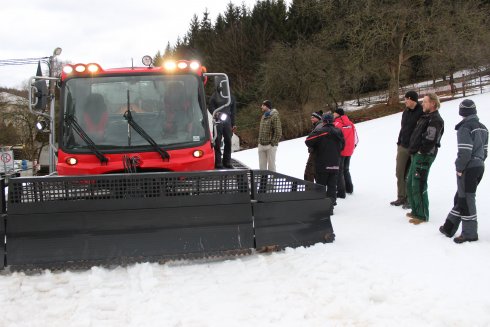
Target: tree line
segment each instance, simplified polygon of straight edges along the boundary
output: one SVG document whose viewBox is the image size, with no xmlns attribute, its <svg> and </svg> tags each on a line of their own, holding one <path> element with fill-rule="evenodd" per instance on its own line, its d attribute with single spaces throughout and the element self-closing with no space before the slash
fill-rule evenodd
<svg viewBox="0 0 490 327">
<path fill-rule="evenodd" d="M 210 71 L 228 73 L 239 108 L 238 120 L 240 135 L 247 145 L 253 146 L 260 113 L 258 107 L 262 99 L 270 99 L 280 111 L 286 138 L 302 136 L 309 131 L 309 113 L 315 109 L 332 110 L 347 100 L 358 99 L 366 92 L 389 89 L 387 105 L 397 107 L 400 103 L 399 85 L 427 78 L 448 77 L 460 69 L 480 68 L 489 65 L 490 41 L 490 0 L 416 0 L 410 1 L 384 0 L 294 0 L 288 5 L 282 0 L 265 0 L 256 2 L 252 8 L 230 4 L 212 22 L 208 11 L 193 17 L 186 34 L 172 45 L 168 43 L 164 51 L 154 55 L 155 63 L 159 64 L 167 58 L 200 59 Z"/>
</svg>

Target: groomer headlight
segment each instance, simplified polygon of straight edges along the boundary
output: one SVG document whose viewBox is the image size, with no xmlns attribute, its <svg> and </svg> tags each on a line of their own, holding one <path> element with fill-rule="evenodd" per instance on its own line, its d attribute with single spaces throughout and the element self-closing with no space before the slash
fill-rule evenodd
<svg viewBox="0 0 490 327">
<path fill-rule="evenodd" d="M 72 66 L 68 65 L 63 67 L 63 72 L 66 74 L 71 74 L 73 71 L 74 70 Z"/>
<path fill-rule="evenodd" d="M 219 117 L 221 121 L 226 121 L 226 120 L 228 117 L 229 116 L 225 113 L 221 113 Z"/>
<path fill-rule="evenodd" d="M 70 157 L 66 158 L 65 162 L 69 165 L 71 166 L 76 165 L 78 161 L 77 160 L 77 159 L 73 157 Z"/>
<path fill-rule="evenodd" d="M 97 73 L 100 69 L 100 68 L 97 64 L 91 63 L 93 64 L 88 64 L 87 66 L 87 70 L 91 73 Z"/>
<path fill-rule="evenodd" d="M 86 70 L 86 66 L 83 64 L 77 64 L 74 68 L 76 72 L 81 73 L 85 72 Z"/>
<path fill-rule="evenodd" d="M 189 67 L 193 70 L 198 70 L 200 67 L 201 66 L 199 62 L 195 61 L 192 61 L 189 66 L 191 66 Z"/>
<path fill-rule="evenodd" d="M 201 150 L 196 150 L 193 152 L 193 156 L 196 158 L 199 158 L 203 156 L 204 154 L 205 153 Z"/>
</svg>

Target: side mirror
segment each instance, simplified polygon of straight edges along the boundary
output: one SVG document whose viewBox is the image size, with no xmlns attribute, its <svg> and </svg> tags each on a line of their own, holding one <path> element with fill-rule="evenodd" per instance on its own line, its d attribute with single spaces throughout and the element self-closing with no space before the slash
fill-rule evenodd
<svg viewBox="0 0 490 327">
<path fill-rule="evenodd" d="M 32 105 L 34 106 L 34 109 L 42 111 L 45 110 L 47 104 L 48 90 L 45 80 L 38 80 L 33 84 L 35 85 L 31 85 L 32 90 L 31 93 L 32 95 L 30 100 Z"/>
<path fill-rule="evenodd" d="M 227 80 L 221 80 L 219 84 L 219 90 L 221 97 L 226 98 L 228 98 L 230 94 L 228 85 Z"/>
</svg>

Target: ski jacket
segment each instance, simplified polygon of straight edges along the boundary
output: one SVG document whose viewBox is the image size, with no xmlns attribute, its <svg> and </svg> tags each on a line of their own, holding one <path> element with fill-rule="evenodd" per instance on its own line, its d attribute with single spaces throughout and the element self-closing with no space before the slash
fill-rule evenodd
<svg viewBox="0 0 490 327">
<path fill-rule="evenodd" d="M 456 125 L 458 148 L 457 158 L 455 162 L 456 170 L 458 172 L 463 172 L 466 168 L 470 168 L 484 166 L 484 162 L 487 157 L 488 151 L 488 130 L 479 120 L 478 116 L 476 114 L 465 117 L 461 122 Z"/>
<path fill-rule="evenodd" d="M 358 139 L 357 138 L 357 134 L 355 126 L 346 115 L 342 115 L 337 117 L 334 121 L 334 126 L 338 128 L 342 131 L 343 137 L 344 135 L 345 146 L 341 153 L 341 156 L 352 156 L 352 155 L 357 144 Z"/>
<path fill-rule="evenodd" d="M 282 135 L 282 129 L 278 111 L 275 109 L 266 112 L 262 115 L 259 128 L 259 132 L 258 143 L 261 145 L 267 145 L 278 146 L 279 141 Z"/>
<path fill-rule="evenodd" d="M 341 152 L 344 147 L 344 138 L 342 132 L 332 124 L 322 124 L 321 128 L 315 128 L 308 136 L 305 141 L 306 146 L 313 148 L 316 155 L 315 160 L 315 170 L 319 173 L 338 171 L 340 162 Z"/>
<path fill-rule="evenodd" d="M 398 138 L 397 144 L 405 148 L 408 148 L 410 144 L 410 139 L 419 119 L 423 114 L 423 109 L 420 103 L 417 103 L 414 109 L 405 108 L 402 115 L 401 123 L 401 127 Z"/>
<path fill-rule="evenodd" d="M 437 109 L 436 111 L 423 114 L 417 122 L 417 124 L 411 136 L 410 141 L 409 150 L 410 154 L 418 153 L 436 156 L 444 130 L 444 122 Z"/>
</svg>

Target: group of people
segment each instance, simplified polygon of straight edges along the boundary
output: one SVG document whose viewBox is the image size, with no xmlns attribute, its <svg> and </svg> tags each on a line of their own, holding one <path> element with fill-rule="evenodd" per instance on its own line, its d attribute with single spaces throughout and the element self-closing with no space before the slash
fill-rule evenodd
<svg viewBox="0 0 490 327">
<path fill-rule="evenodd" d="M 397 143 L 396 169 L 397 187 L 397 199 L 389 204 L 412 210 L 406 214 L 410 223 L 417 225 L 429 221 L 429 201 L 427 189 L 427 184 L 430 168 L 436 157 L 444 131 L 444 121 L 438 111 L 440 107 L 440 101 L 436 93 L 425 94 L 421 106 L 418 101 L 418 94 L 414 91 L 410 91 L 405 94 L 405 103 L 406 107 L 402 115 L 401 126 Z M 457 191 L 454 200 L 454 205 L 447 217 L 444 225 L 439 228 L 440 232 L 448 237 L 453 237 L 456 233 L 462 220 L 462 231 L 460 235 L 454 238 L 454 242 L 461 243 L 478 240 L 475 196 L 477 187 L 482 178 L 484 170 L 484 163 L 488 153 L 488 129 L 478 119 L 475 102 L 466 98 L 459 106 L 459 113 L 463 120 L 456 125 L 458 145 L 458 150 L 456 162 Z"/>
<path fill-rule="evenodd" d="M 305 169 L 304 179 L 313 182 L 326 186 L 326 191 L 327 197 L 331 199 L 335 206 L 337 198 L 345 198 L 347 194 L 353 194 L 353 185 L 350 170 L 350 160 L 358 141 L 355 125 L 350 120 L 342 108 L 337 108 L 333 113 L 329 112 L 323 114 L 322 110 L 311 114 L 312 130 L 304 142 L 308 148 L 309 155 Z"/>
<path fill-rule="evenodd" d="M 402 115 L 401 124 L 397 142 L 396 168 L 397 190 L 397 198 L 389 204 L 411 210 L 406 214 L 411 224 L 418 225 L 429 220 L 428 178 L 430 169 L 437 155 L 444 132 L 444 121 L 439 113 L 440 99 L 435 93 L 426 94 L 420 104 L 417 92 L 412 90 L 405 94 L 405 108 Z M 453 239 L 455 243 L 469 242 L 478 240 L 475 196 L 477 187 L 483 177 L 484 165 L 488 152 L 488 129 L 479 121 L 475 103 L 469 99 L 464 99 L 459 106 L 459 113 L 463 120 L 456 125 L 458 148 L 456 163 L 457 191 L 454 197 L 454 204 L 439 231 L 447 237 L 453 237 L 462 224 L 461 234 Z M 316 111 L 311 114 L 312 129 L 305 141 L 309 153 L 303 179 L 326 186 L 326 194 L 335 206 L 337 198 L 345 198 L 347 194 L 352 194 L 354 190 L 350 170 L 350 160 L 358 141 L 356 129 L 342 108 L 338 108 L 333 112 Z M 279 141 L 283 135 L 278 111 L 274 109 L 270 100 L 264 100 L 261 106 L 262 113 L 259 130 L 258 143 L 259 167 L 263 170 L 276 171 L 275 159 Z M 229 110 L 230 120 L 223 125 L 221 135 L 225 136 L 225 149 L 222 163 L 228 168 L 231 154 L 231 133 L 234 128 L 234 100 Z M 221 166 L 221 158 L 220 143 L 214 143 L 217 156 L 217 167 Z"/>
<path fill-rule="evenodd" d="M 313 112 L 311 116 L 312 130 L 305 142 L 308 148 L 309 155 L 306 166 L 304 176 L 305 180 L 318 183 L 326 186 L 326 194 L 335 206 L 337 198 L 345 198 L 347 194 L 353 194 L 353 185 L 350 170 L 350 160 L 358 140 L 356 130 L 354 125 L 347 116 L 342 108 L 338 108 L 333 112 L 324 113 L 321 111 Z M 259 168 L 265 170 L 276 171 L 275 159 L 278 145 L 282 135 L 281 123 L 278 111 L 274 109 L 270 100 L 264 100 L 261 106 L 262 114 L 259 129 L 258 146 Z"/>
</svg>

